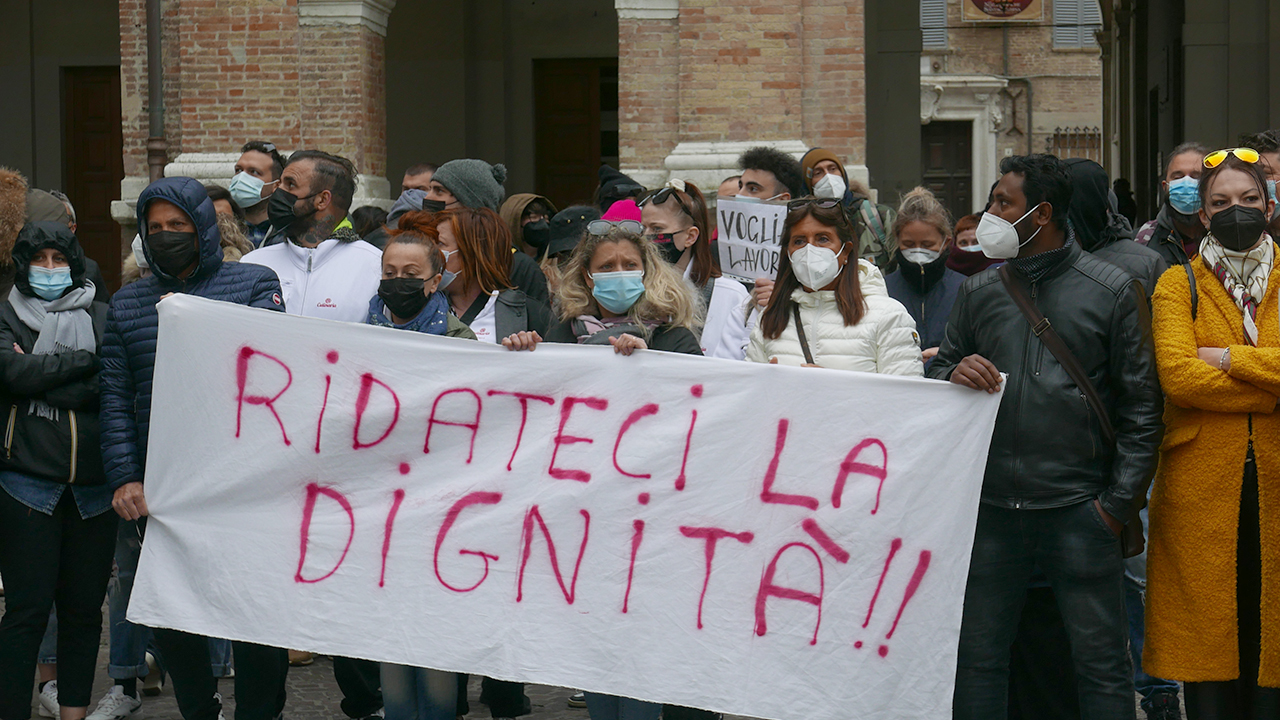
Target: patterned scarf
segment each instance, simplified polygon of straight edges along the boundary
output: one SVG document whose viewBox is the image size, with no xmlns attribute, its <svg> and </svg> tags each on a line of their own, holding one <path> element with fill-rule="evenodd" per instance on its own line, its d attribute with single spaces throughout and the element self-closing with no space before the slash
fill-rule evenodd
<svg viewBox="0 0 1280 720">
<path fill-rule="evenodd" d="M 369 315 L 366 320 L 366 324 L 436 335 L 445 335 L 448 329 L 449 307 L 448 299 L 442 291 L 435 291 L 429 298 L 427 303 L 416 317 L 402 325 L 395 324 L 390 318 L 380 297 L 376 295 L 370 301 Z"/>
<path fill-rule="evenodd" d="M 1252 346 L 1258 346 L 1258 333 L 1256 318 L 1260 299 L 1265 296 L 1269 279 L 1274 263 L 1274 245 L 1269 238 L 1257 247 L 1246 252 L 1236 252 L 1225 249 L 1210 233 L 1203 240 L 1200 247 L 1200 255 L 1204 263 L 1219 280 L 1241 310 L 1246 341 Z"/>
</svg>

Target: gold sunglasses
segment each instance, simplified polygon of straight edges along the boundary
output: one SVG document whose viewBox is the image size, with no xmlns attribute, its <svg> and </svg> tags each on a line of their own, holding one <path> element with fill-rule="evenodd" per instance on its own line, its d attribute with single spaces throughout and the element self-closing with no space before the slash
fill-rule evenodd
<svg viewBox="0 0 1280 720">
<path fill-rule="evenodd" d="M 1215 168 L 1223 162 L 1230 155 L 1234 155 L 1243 162 L 1250 163 L 1257 163 L 1260 157 L 1257 151 L 1249 148 L 1220 149 L 1205 156 L 1203 160 L 1204 167 L 1210 169 Z"/>
</svg>

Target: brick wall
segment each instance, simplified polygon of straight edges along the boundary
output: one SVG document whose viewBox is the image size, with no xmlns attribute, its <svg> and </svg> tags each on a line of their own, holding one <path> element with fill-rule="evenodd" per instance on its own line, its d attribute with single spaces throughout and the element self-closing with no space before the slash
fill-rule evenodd
<svg viewBox="0 0 1280 720">
<path fill-rule="evenodd" d="M 864 0 L 809 0 L 804 3 L 803 20 L 803 139 L 812 145 L 826 148 L 845 159 L 846 164 L 866 164 L 865 59 Z"/>
<path fill-rule="evenodd" d="M 677 33 L 678 22 L 674 19 L 635 19 L 619 18 L 619 130 L 622 141 L 620 148 L 620 165 L 627 167 L 657 168 L 676 145 L 679 128 L 679 47 Z"/>
<path fill-rule="evenodd" d="M 386 161 L 383 38 L 362 26 L 299 26 L 296 0 L 164 0 L 163 33 L 165 120 L 170 159 L 183 152 L 235 152 L 248 139 L 265 139 L 289 149 L 318 148 L 351 158 L 361 173 L 382 175 Z M 145 0 L 120 0 L 123 121 L 126 175 L 145 176 L 148 122 Z"/>
</svg>

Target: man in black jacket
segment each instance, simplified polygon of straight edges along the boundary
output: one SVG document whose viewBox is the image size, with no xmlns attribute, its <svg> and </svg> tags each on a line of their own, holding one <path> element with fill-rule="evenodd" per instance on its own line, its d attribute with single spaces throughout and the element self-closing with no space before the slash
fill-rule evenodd
<svg viewBox="0 0 1280 720">
<path fill-rule="evenodd" d="M 999 243 L 1003 223 L 987 217 L 977 235 L 988 254 L 1015 254 L 1007 265 L 1085 370 L 1115 430 L 1115 446 L 1105 441 L 1100 420 L 1062 364 L 1039 339 L 994 268 L 971 277 L 960 289 L 940 352 L 927 375 L 983 391 L 996 392 L 1006 372 L 1008 381 L 989 451 L 966 594 L 958 658 L 954 718 L 988 719 L 1006 714 L 1009 654 L 1032 569 L 1038 566 L 1052 584 L 1071 638 L 1079 687 L 1082 719 L 1135 717 L 1133 681 L 1128 660 L 1120 537 L 1124 523 L 1143 500 L 1155 467 L 1162 430 L 1162 405 L 1145 301 L 1129 274 L 1081 250 L 1067 222 L 1073 186 L 1067 167 L 1054 156 L 1006 157 L 988 212 L 1010 224 Z"/>
</svg>

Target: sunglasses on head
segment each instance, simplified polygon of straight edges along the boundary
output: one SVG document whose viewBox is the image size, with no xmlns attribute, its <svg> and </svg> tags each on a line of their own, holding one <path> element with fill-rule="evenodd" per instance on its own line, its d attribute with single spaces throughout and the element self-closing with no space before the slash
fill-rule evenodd
<svg viewBox="0 0 1280 720">
<path fill-rule="evenodd" d="M 830 209 L 839 206 L 841 202 L 839 199 L 825 198 L 806 197 L 788 201 L 787 208 L 789 212 L 802 208 L 814 205 L 822 209 Z"/>
<path fill-rule="evenodd" d="M 1215 168 L 1225 161 L 1229 155 L 1234 155 L 1240 160 L 1247 163 L 1257 163 L 1260 157 L 1258 152 L 1250 148 L 1233 148 L 1215 151 L 1205 156 L 1203 160 L 1203 166 L 1210 169 Z"/>
<path fill-rule="evenodd" d="M 665 187 L 638 202 L 638 207 L 643 207 L 651 202 L 656 205 L 662 205 L 669 198 L 674 196 L 683 212 L 691 218 L 693 218 L 692 213 L 675 188 L 671 187 Z"/>
<path fill-rule="evenodd" d="M 638 235 L 642 233 L 643 228 L 640 222 L 632 220 L 628 220 L 612 221 L 600 219 L 591 221 L 587 226 L 588 232 L 594 236 L 607 236 L 612 229 L 617 228 L 626 232 Z"/>
</svg>

